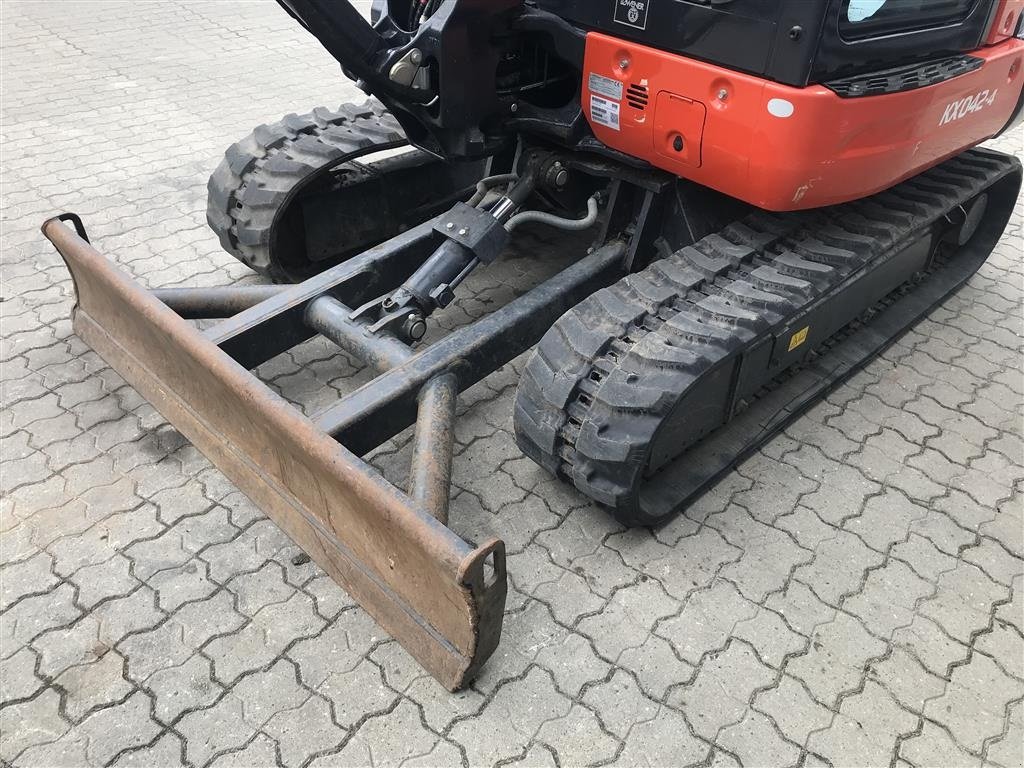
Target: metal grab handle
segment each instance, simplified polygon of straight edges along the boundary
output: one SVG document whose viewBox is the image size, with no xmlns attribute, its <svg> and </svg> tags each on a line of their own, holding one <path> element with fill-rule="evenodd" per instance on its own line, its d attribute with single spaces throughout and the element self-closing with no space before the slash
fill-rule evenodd
<svg viewBox="0 0 1024 768">
<path fill-rule="evenodd" d="M 54 217 L 58 221 L 71 223 L 79 237 L 87 243 L 90 243 L 84 224 L 81 219 L 77 214 L 70 212 L 66 212 Z M 47 222 L 42 226 L 45 228 Z"/>
</svg>

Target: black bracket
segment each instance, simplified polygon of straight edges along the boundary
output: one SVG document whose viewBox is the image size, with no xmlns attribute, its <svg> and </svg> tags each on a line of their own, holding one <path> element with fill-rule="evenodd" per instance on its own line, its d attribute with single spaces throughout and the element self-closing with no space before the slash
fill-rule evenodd
<svg viewBox="0 0 1024 768">
<path fill-rule="evenodd" d="M 455 205 L 448 213 L 440 217 L 434 226 L 434 230 L 466 248 L 482 263 L 487 264 L 497 259 L 509 239 L 509 234 L 503 225 L 486 211 L 481 210 L 460 202 Z"/>
</svg>

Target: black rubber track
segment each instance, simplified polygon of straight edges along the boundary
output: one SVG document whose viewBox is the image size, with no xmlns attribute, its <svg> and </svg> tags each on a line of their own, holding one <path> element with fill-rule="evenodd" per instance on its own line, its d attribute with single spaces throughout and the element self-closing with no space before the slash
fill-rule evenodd
<svg viewBox="0 0 1024 768">
<path fill-rule="evenodd" d="M 715 373 L 758 340 L 776 332 L 804 308 L 851 278 L 876 268 L 956 206 L 974 197 L 1007 168 L 992 153 L 968 152 L 890 190 L 858 202 L 815 211 L 790 214 L 755 213 L 598 292 L 564 315 L 542 339 L 527 365 L 517 393 L 513 416 L 517 440 L 524 453 L 553 473 L 567 478 L 582 492 L 606 506 L 626 525 L 650 525 L 659 522 L 641 507 L 640 492 L 646 476 L 724 422 L 722 418 L 695 432 L 678 427 L 704 406 L 700 387 L 729 386 L 729 381 L 714 382 Z M 674 418 L 672 454 L 653 456 L 661 428 Z"/>
<path fill-rule="evenodd" d="M 258 126 L 252 133 L 229 148 L 208 182 L 207 221 L 219 238 L 223 248 L 251 268 L 279 282 L 286 282 L 292 278 L 275 252 L 273 238 L 275 224 L 293 199 L 302 189 L 323 174 L 344 163 L 378 151 L 407 145 L 407 141 L 396 120 L 374 99 L 360 106 L 347 104 L 334 111 L 321 107 L 305 115 L 289 114 L 276 123 Z"/>
</svg>

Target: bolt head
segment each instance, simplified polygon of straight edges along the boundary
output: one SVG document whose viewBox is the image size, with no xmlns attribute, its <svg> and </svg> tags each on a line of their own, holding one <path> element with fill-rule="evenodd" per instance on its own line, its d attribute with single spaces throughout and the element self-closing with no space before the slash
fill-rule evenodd
<svg viewBox="0 0 1024 768">
<path fill-rule="evenodd" d="M 450 230 L 454 229 L 454 224 L 453 222 L 449 222 L 445 224 L 446 228 L 446 229 Z"/>
<path fill-rule="evenodd" d="M 427 329 L 425 321 L 421 315 L 413 314 L 408 317 L 404 325 L 404 329 L 408 338 L 414 341 L 418 341 L 423 338 Z"/>
<path fill-rule="evenodd" d="M 468 234 L 468 229 L 465 228 L 461 228 L 458 232 L 459 236 L 464 236 Z"/>
<path fill-rule="evenodd" d="M 718 91 L 717 96 L 718 100 L 724 101 L 728 99 L 729 93 L 724 87 Z"/>
<path fill-rule="evenodd" d="M 619 62 L 619 67 L 624 70 L 629 68 L 630 64 L 631 64 L 630 59 L 626 58 L 622 58 Z"/>
<path fill-rule="evenodd" d="M 413 64 L 417 65 L 421 64 L 423 59 L 422 52 L 418 49 L 413 49 L 410 53 L 410 60 Z"/>
<path fill-rule="evenodd" d="M 517 112 L 519 107 L 517 103 L 512 103 L 510 107 L 510 111 L 513 113 Z"/>
</svg>

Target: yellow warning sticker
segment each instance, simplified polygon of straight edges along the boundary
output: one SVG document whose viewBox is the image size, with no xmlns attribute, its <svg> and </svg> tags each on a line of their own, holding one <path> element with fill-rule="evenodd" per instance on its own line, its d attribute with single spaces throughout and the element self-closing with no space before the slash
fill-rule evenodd
<svg viewBox="0 0 1024 768">
<path fill-rule="evenodd" d="M 792 351 L 806 342 L 809 331 L 809 326 L 807 326 L 793 334 L 789 342 L 788 351 Z"/>
</svg>

